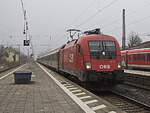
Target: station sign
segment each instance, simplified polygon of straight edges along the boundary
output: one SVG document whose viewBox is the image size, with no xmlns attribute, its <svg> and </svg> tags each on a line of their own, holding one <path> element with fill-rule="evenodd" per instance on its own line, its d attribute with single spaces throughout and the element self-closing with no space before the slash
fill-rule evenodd
<svg viewBox="0 0 150 113">
<path fill-rule="evenodd" d="M 30 40 L 24 40 L 23 45 L 25 46 L 29 46 L 30 44 Z"/>
</svg>

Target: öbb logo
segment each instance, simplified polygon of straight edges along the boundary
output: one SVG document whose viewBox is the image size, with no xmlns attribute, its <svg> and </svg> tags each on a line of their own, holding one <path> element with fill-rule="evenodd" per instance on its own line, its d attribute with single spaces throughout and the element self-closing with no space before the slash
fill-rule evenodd
<svg viewBox="0 0 150 113">
<path fill-rule="evenodd" d="M 110 65 L 100 65 L 99 68 L 102 69 L 110 69 Z"/>
</svg>

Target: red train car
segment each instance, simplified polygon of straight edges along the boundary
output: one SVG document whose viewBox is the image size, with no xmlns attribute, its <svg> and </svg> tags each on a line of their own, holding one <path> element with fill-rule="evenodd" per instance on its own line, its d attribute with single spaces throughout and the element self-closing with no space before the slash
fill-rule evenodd
<svg viewBox="0 0 150 113">
<path fill-rule="evenodd" d="M 57 49 L 38 59 L 38 61 L 50 66 L 58 70 L 59 71 L 68 73 L 75 77 L 79 80 L 84 83 L 91 82 L 117 82 L 115 83 L 124 81 L 123 80 L 123 71 L 121 65 L 121 56 L 120 49 L 119 45 L 117 41 L 114 37 L 97 33 L 92 30 L 88 35 L 83 36 L 68 43 Z M 45 58 L 47 62 L 43 62 L 44 60 Z"/>
<path fill-rule="evenodd" d="M 139 69 L 137 68 L 142 69 L 150 69 L 150 48 L 141 48 L 143 49 L 139 49 L 127 50 L 121 51 L 122 61 L 124 67 L 127 68 L 132 69 L 134 68 Z"/>
</svg>

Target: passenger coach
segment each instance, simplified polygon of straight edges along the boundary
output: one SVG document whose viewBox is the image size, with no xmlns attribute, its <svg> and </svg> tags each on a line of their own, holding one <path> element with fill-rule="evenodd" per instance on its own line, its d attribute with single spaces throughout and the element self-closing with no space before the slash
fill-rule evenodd
<svg viewBox="0 0 150 113">
<path fill-rule="evenodd" d="M 126 50 L 125 50 L 121 52 L 122 56 L 122 62 L 124 67 L 127 68 L 131 69 L 135 68 L 138 69 L 136 68 L 145 69 L 150 69 L 150 48 L 142 48 L 140 49 Z"/>
</svg>

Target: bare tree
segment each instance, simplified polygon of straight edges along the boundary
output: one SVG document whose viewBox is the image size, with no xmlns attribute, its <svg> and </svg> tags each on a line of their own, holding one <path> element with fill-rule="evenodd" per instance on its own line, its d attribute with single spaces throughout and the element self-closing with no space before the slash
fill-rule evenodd
<svg viewBox="0 0 150 113">
<path fill-rule="evenodd" d="M 132 32 L 131 32 L 128 37 L 128 41 L 129 39 L 128 44 L 129 49 L 130 48 L 134 47 L 138 45 L 142 42 L 142 40 L 139 36 L 138 33 Z"/>
<path fill-rule="evenodd" d="M 4 57 L 8 57 L 9 56 L 8 52 L 7 52 L 5 47 L 4 46 L 0 46 L 0 61 L 3 62 L 1 61 L 5 62 L 3 58 Z"/>
</svg>

